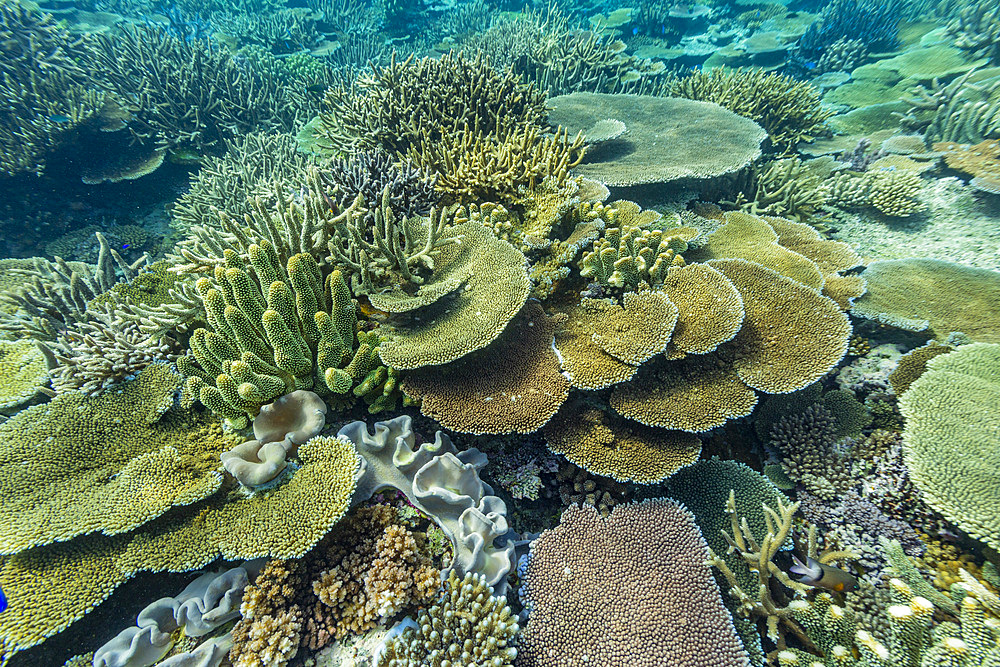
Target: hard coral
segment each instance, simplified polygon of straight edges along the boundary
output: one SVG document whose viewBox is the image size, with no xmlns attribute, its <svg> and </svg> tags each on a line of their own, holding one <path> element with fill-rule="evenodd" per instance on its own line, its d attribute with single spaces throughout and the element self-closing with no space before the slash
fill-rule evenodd
<svg viewBox="0 0 1000 667">
<path fill-rule="evenodd" d="M 601 144 L 588 152 L 583 162 L 575 168 L 575 173 L 600 181 L 609 186 L 626 186 L 670 182 L 686 178 L 704 179 L 720 176 L 743 168 L 760 155 L 760 144 L 766 137 L 764 130 L 753 121 L 706 102 L 644 95 L 613 95 L 581 92 L 552 98 L 547 102 L 552 108 L 548 121 L 562 126 L 570 132 L 586 131 L 597 121 L 612 118 L 625 123 L 628 131 L 618 138 Z"/>
<path fill-rule="evenodd" d="M 701 70 L 674 81 L 668 88 L 669 94 L 688 99 L 713 102 L 741 116 L 751 119 L 763 127 L 777 151 L 783 154 L 790 153 L 800 141 L 810 141 L 826 132 L 825 123 L 833 114 L 821 107 L 818 90 L 809 84 L 781 74 L 764 72 L 761 68 L 743 70 L 718 68 L 707 72 Z"/>
<path fill-rule="evenodd" d="M 592 506 L 571 506 L 564 513 L 559 527 L 544 532 L 532 545 L 525 573 L 524 596 L 531 613 L 518 645 L 517 665 L 560 665 L 583 661 L 614 667 L 668 664 L 700 667 L 749 665 L 749 660 L 737 636 L 717 586 L 705 562 L 709 551 L 690 513 L 681 505 L 668 499 L 616 506 L 606 520 Z"/>
<path fill-rule="evenodd" d="M 38 395 L 48 383 L 49 374 L 44 355 L 30 339 L 16 341 L 0 340 L 0 412 L 15 411 Z"/>
<path fill-rule="evenodd" d="M 469 573 L 460 581 L 453 571 L 444 584 L 441 595 L 432 606 L 419 612 L 415 623 L 405 628 L 402 633 L 388 641 L 377 663 L 378 667 L 443 667 L 454 664 L 485 665 L 492 667 L 510 667 L 518 651 L 514 646 L 519 627 L 503 597 L 493 596 L 493 590 L 482 577 Z"/>
</svg>

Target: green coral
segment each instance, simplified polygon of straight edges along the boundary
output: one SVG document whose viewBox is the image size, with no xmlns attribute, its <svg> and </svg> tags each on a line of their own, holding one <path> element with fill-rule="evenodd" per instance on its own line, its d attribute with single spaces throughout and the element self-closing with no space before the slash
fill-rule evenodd
<svg viewBox="0 0 1000 667">
<path fill-rule="evenodd" d="M 1000 548 L 1000 516 L 996 511 L 1000 498 L 1000 489 L 996 482 L 996 472 L 1000 465 L 1000 414 L 996 409 L 1000 396 L 1000 344 L 973 343 L 959 347 L 953 352 L 935 357 L 927 362 L 927 369 L 900 398 L 899 407 L 906 420 L 904 432 L 904 458 L 913 483 L 919 488 L 928 504 L 971 536 L 994 548 Z"/>
<path fill-rule="evenodd" d="M 186 378 L 185 390 L 237 428 L 244 428 L 264 404 L 295 389 L 310 389 L 326 395 L 345 395 L 355 386 L 362 386 L 361 394 L 369 394 L 388 378 L 388 369 L 381 382 L 370 374 L 378 372 L 377 347 L 369 336 L 358 337 L 356 307 L 342 274 L 335 270 L 324 279 L 315 258 L 305 253 L 294 254 L 283 267 L 272 244 L 265 239 L 249 246 L 247 262 L 234 251 L 225 250 L 226 267 L 216 267 L 214 279 L 202 278 L 196 282 L 211 330 L 199 328 L 190 336 L 191 354 L 180 359 L 177 364 Z"/>
<path fill-rule="evenodd" d="M 699 70 L 666 86 L 669 94 L 690 99 L 713 102 L 738 114 L 756 121 L 764 128 L 776 149 L 781 153 L 790 153 L 800 141 L 808 141 L 827 132 L 824 123 L 834 113 L 822 108 L 818 90 L 809 83 L 798 81 L 792 77 L 759 69 L 732 69 L 719 68 L 708 71 Z"/>
<path fill-rule="evenodd" d="M 49 380 L 49 372 L 43 352 L 29 338 L 16 341 L 0 340 L 0 413 L 16 409 L 30 401 L 45 388 Z"/>
<path fill-rule="evenodd" d="M 517 652 L 513 645 L 519 627 L 503 597 L 493 596 L 493 589 L 486 584 L 483 576 L 469 573 L 461 580 L 451 571 L 435 604 L 417 614 L 416 627 L 411 626 L 389 641 L 378 662 L 379 667 L 439 667 L 452 664 L 487 664 L 493 667 L 510 667 Z"/>
</svg>

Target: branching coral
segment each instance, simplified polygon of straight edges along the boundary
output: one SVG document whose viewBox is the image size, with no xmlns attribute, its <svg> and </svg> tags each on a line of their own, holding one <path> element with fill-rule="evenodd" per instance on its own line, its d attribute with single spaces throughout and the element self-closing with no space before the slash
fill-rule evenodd
<svg viewBox="0 0 1000 667">
<path fill-rule="evenodd" d="M 487 664 L 493 667 L 510 667 L 518 651 L 513 646 L 519 627 L 503 597 L 497 597 L 481 576 L 468 574 L 460 581 L 453 571 L 445 582 L 440 598 L 429 608 L 421 610 L 415 622 L 387 642 L 377 664 L 381 667 L 442 667 L 459 661 L 464 664 Z"/>
<path fill-rule="evenodd" d="M 1000 88 L 1000 81 L 990 78 L 979 81 L 976 72 L 972 70 L 946 83 L 935 82 L 930 89 L 918 85 L 912 92 L 914 96 L 905 100 L 910 104 L 910 108 L 900 119 L 900 125 L 905 131 L 922 133 L 927 143 L 942 142 L 954 142 L 975 144 L 987 139 L 1000 137 L 1000 101 L 995 97 Z"/>
<path fill-rule="evenodd" d="M 385 67 L 376 66 L 371 75 L 359 79 L 354 86 L 334 86 L 327 93 L 326 100 L 329 111 L 321 116 L 320 135 L 335 149 L 346 152 L 353 148 L 382 148 L 401 157 L 415 150 L 418 155 L 430 144 L 462 135 L 467 129 L 500 136 L 516 127 L 524 125 L 540 125 L 544 118 L 544 97 L 509 71 L 498 73 L 482 55 L 470 60 L 462 54 L 449 53 L 439 59 L 427 58 L 397 62 L 395 58 Z"/>
<path fill-rule="evenodd" d="M 397 162 L 395 158 L 380 148 L 353 153 L 349 159 L 335 158 L 319 173 L 320 182 L 331 190 L 325 195 L 338 207 L 347 209 L 359 194 L 369 206 L 368 219 L 382 211 L 382 204 L 387 203 L 390 210 L 404 220 L 417 216 L 428 215 L 438 204 L 440 196 L 435 190 L 437 177 L 427 175 L 407 161 Z"/>
<path fill-rule="evenodd" d="M 669 87 L 669 94 L 690 99 L 713 102 L 735 113 L 755 121 L 766 130 L 771 142 L 780 153 L 790 153 L 800 141 L 809 141 L 825 132 L 824 123 L 833 113 L 820 107 L 818 90 L 809 84 L 784 75 L 757 70 L 729 70 L 718 68 L 707 72 L 699 71 L 674 81 Z"/>
</svg>

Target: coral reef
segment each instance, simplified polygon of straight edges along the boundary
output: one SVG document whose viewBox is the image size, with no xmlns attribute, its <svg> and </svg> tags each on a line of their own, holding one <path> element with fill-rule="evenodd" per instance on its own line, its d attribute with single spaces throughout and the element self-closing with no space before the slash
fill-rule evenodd
<svg viewBox="0 0 1000 667">
<path fill-rule="evenodd" d="M 993 315 L 997 312 L 993 306 L 1000 297 L 1000 277 L 993 271 L 971 267 L 933 258 L 913 258 L 902 260 L 882 260 L 869 264 L 863 275 L 867 282 L 867 293 L 854 303 L 851 313 L 891 326 L 911 331 L 925 331 L 941 343 L 946 343 L 950 332 L 960 332 L 976 342 L 1000 343 L 1000 328 Z"/>
<path fill-rule="evenodd" d="M 997 372 L 1000 361 L 1000 344 L 972 343 L 927 361 L 927 370 L 911 384 L 900 400 L 900 409 L 907 421 L 904 432 L 904 458 L 914 484 L 920 489 L 927 503 L 969 534 L 994 548 L 998 547 L 996 517 L 992 509 L 996 501 L 991 497 L 998 487 L 992 482 L 998 432 L 997 415 L 988 408 L 995 403 L 999 389 Z"/>
<path fill-rule="evenodd" d="M 398 635 L 389 640 L 377 663 L 381 667 L 439 667 L 456 662 L 463 664 L 487 664 L 498 667 L 511 667 L 518 650 L 513 646 L 519 627 L 504 599 L 495 596 L 481 575 L 467 574 L 460 581 L 453 571 L 445 582 L 440 596 L 432 606 L 419 612 L 414 625 L 408 626 Z"/>
<path fill-rule="evenodd" d="M 708 550 L 691 514 L 681 504 L 668 500 L 656 500 L 616 506 L 605 520 L 592 506 L 572 506 L 564 512 L 559 527 L 545 532 L 531 544 L 522 592 L 531 614 L 518 642 L 517 665 L 555 665 L 582 658 L 603 665 L 649 665 L 656 664 L 737 666 L 750 664 L 722 601 L 718 588 L 705 564 Z M 654 579 L 646 575 L 654 570 L 661 574 Z"/>
<path fill-rule="evenodd" d="M 751 69 L 743 70 L 718 68 L 709 72 L 699 71 L 671 82 L 667 89 L 670 95 L 715 103 L 739 115 L 753 120 L 766 130 L 769 139 L 779 153 L 790 153 L 800 141 L 809 141 L 825 132 L 825 121 L 833 114 L 820 106 L 818 90 L 811 85 L 780 74 Z"/>
<path fill-rule="evenodd" d="M 23 339 L 16 341 L 0 340 L 0 414 L 14 411 L 28 403 L 46 389 L 50 378 L 50 374 L 44 355 L 31 340 Z"/>
</svg>

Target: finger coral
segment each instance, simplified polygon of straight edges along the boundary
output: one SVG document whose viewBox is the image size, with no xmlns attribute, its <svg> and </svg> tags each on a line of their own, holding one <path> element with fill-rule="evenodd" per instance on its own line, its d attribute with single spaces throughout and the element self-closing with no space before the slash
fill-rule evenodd
<svg viewBox="0 0 1000 667">
<path fill-rule="evenodd" d="M 546 531 L 532 543 L 527 563 L 523 593 L 531 615 L 518 643 L 517 665 L 558 665 L 580 660 L 612 667 L 630 665 L 738 666 L 750 664 L 716 584 L 705 562 L 709 551 L 692 515 L 680 504 L 670 500 L 656 500 L 616 506 L 605 520 L 592 506 L 572 506 L 564 512 L 559 527 Z"/>
<path fill-rule="evenodd" d="M 468 574 L 460 581 L 453 571 L 444 584 L 441 594 L 432 606 L 419 612 L 415 623 L 404 629 L 402 633 L 388 641 L 376 664 L 380 667 L 442 667 L 449 664 L 480 664 L 495 667 L 510 667 L 518 652 L 514 645 L 519 626 L 504 598 L 495 596 L 481 575 Z"/>
</svg>

